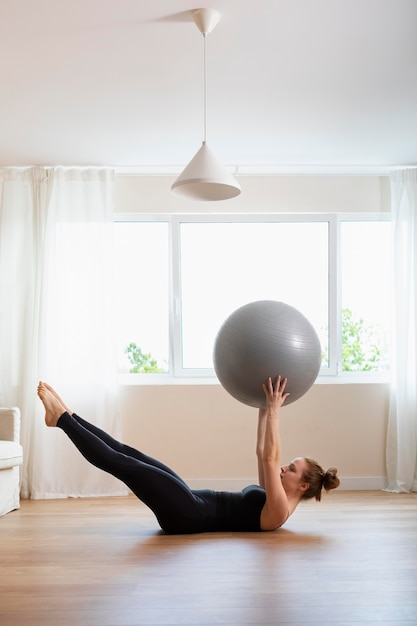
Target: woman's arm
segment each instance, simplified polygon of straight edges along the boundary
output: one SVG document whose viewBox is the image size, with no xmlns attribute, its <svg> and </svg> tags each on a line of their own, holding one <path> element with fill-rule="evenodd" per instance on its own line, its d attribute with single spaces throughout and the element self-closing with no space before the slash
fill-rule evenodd
<svg viewBox="0 0 417 626">
<path fill-rule="evenodd" d="M 258 467 L 258 479 L 259 485 L 263 488 L 265 488 L 265 484 L 263 464 L 263 457 L 265 438 L 266 423 L 267 409 L 259 408 L 258 414 L 257 437 L 256 452 Z"/>
<path fill-rule="evenodd" d="M 283 524 L 287 518 L 289 513 L 287 496 L 282 485 L 281 476 L 281 446 L 279 426 L 279 415 L 280 409 L 288 395 L 285 391 L 287 381 L 279 376 L 273 385 L 271 377 L 263 387 L 266 397 L 267 406 L 266 410 L 264 443 L 262 457 L 262 463 L 264 486 L 266 493 L 266 502 L 261 514 L 261 530 L 272 530 Z"/>
</svg>

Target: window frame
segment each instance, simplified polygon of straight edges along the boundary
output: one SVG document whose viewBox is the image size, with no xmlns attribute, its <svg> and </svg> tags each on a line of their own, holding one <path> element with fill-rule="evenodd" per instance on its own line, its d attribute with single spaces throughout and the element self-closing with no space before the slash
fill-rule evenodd
<svg viewBox="0 0 417 626">
<path fill-rule="evenodd" d="M 152 214 L 148 213 L 119 213 L 114 215 L 114 222 L 168 222 L 169 236 L 169 367 L 167 372 L 155 374 L 119 374 L 119 382 L 126 385 L 147 384 L 219 384 L 213 368 L 185 369 L 181 366 L 182 324 L 180 249 L 180 231 L 182 223 L 190 223 L 219 222 L 224 223 L 237 222 L 241 223 L 294 222 L 328 222 L 328 285 L 329 289 L 328 306 L 329 331 L 328 333 L 329 367 L 321 368 L 316 383 L 386 382 L 389 378 L 389 372 L 346 372 L 342 370 L 342 325 L 341 278 L 341 223 L 348 221 L 391 221 L 391 215 L 387 213 L 335 213 L 232 213 L 228 214 L 210 213 L 171 214 L 165 213 Z"/>
</svg>

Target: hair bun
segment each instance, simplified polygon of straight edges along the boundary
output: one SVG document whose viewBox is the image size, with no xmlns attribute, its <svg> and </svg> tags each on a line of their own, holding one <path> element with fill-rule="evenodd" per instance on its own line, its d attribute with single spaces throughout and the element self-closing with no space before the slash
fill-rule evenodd
<svg viewBox="0 0 417 626">
<path fill-rule="evenodd" d="M 323 480 L 323 488 L 327 491 L 337 488 L 339 486 L 340 482 L 339 478 L 337 476 L 337 468 L 333 467 L 330 467 L 325 473 Z"/>
</svg>

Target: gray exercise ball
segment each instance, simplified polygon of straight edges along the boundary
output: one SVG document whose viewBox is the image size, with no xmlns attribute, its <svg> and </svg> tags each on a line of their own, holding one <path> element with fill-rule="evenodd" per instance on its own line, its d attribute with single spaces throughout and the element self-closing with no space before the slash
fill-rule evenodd
<svg viewBox="0 0 417 626">
<path fill-rule="evenodd" d="M 266 300 L 249 303 L 236 310 L 226 319 L 216 336 L 213 355 L 214 368 L 220 383 L 229 394 L 239 401 L 247 405 L 261 408 L 265 408 L 265 396 L 262 386 L 271 376 L 274 380 L 278 375 L 288 379 L 286 390 L 290 393 L 284 405 L 294 402 L 308 391 L 316 379 L 321 365 L 321 346 L 317 333 L 307 318 L 295 308 L 283 302 Z"/>
</svg>

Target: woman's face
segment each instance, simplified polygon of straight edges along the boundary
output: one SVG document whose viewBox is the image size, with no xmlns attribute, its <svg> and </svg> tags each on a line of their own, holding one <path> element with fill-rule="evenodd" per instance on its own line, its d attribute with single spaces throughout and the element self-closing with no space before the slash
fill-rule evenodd
<svg viewBox="0 0 417 626">
<path fill-rule="evenodd" d="M 303 475 L 307 468 L 306 462 L 303 457 L 296 458 L 288 465 L 281 467 L 281 477 L 282 483 L 286 491 L 295 491 L 303 482 Z"/>
</svg>

